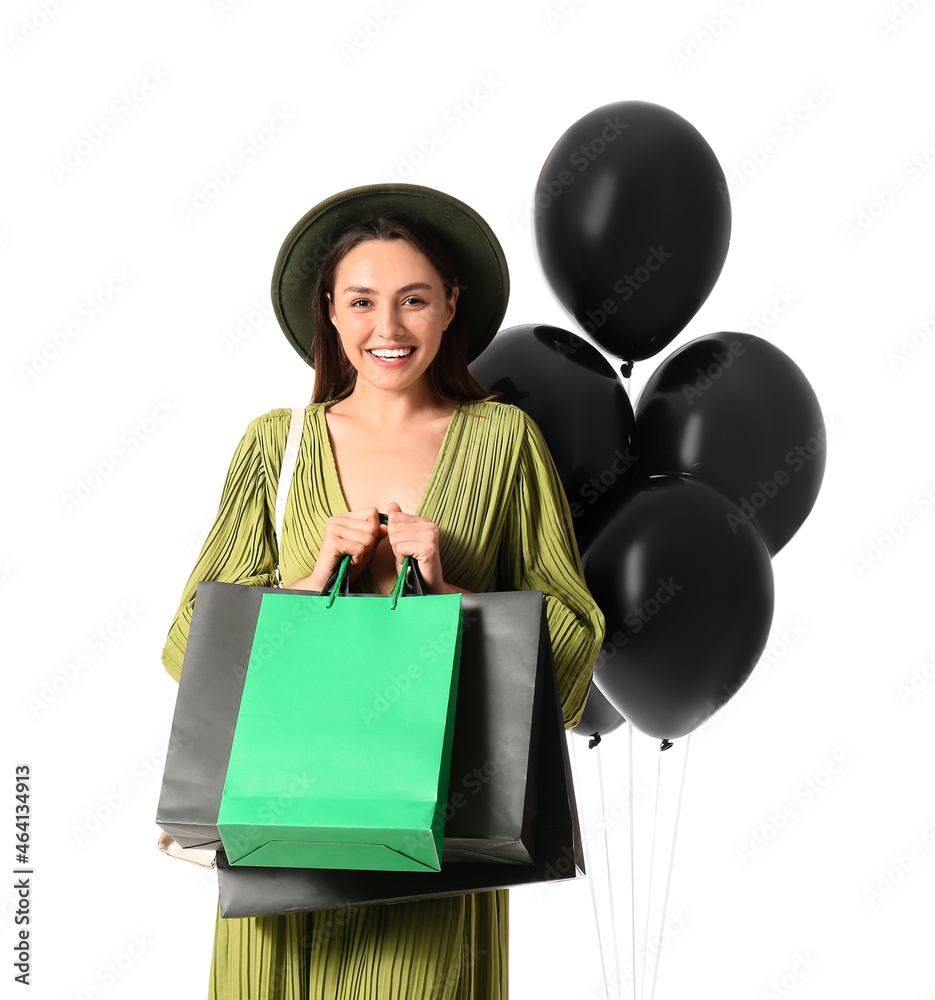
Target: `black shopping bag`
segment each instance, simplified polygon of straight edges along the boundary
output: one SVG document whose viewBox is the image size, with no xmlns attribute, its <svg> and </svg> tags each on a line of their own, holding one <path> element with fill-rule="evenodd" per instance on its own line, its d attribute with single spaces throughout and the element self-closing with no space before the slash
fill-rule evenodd
<svg viewBox="0 0 935 1000">
<path fill-rule="evenodd" d="M 512 592 L 462 595 L 463 625 L 461 667 L 448 791 L 443 861 L 495 860 L 501 864 L 533 864 L 537 789 L 537 762 L 542 694 L 537 678 L 544 662 L 554 671 L 541 591 Z M 168 749 L 156 822 L 183 847 L 222 850 L 217 820 L 261 599 L 265 592 L 285 593 L 280 589 L 202 581 L 198 587 Z M 380 712 L 382 699 L 405 696 L 405 691 L 372 691 L 370 711 Z M 436 652 L 429 641 L 419 652 L 418 669 L 431 670 Z"/>
<path fill-rule="evenodd" d="M 538 808 L 534 819 L 535 845 L 533 864 L 506 864 L 486 861 L 443 861 L 440 872 L 345 871 L 313 869 L 267 869 L 229 866 L 223 853 L 216 855 L 221 915 L 226 918 L 254 916 L 266 913 L 308 911 L 347 906 L 397 902 L 456 895 L 520 885 L 578 878 L 585 873 L 579 823 L 560 703 L 544 607 L 540 599 L 540 623 L 534 698 L 541 708 L 533 749 L 538 765 L 535 772 L 535 790 Z"/>
</svg>

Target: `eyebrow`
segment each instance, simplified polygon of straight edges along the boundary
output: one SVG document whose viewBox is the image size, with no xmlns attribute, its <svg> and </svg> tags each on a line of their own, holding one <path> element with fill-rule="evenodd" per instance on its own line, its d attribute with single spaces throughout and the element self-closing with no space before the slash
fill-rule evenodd
<svg viewBox="0 0 935 1000">
<path fill-rule="evenodd" d="M 352 285 L 344 289 L 342 294 L 352 293 L 357 294 L 377 295 L 378 294 L 374 289 L 364 286 Z M 417 290 L 431 290 L 431 286 L 426 283 L 412 283 L 397 290 L 396 294 L 402 294 Z"/>
</svg>

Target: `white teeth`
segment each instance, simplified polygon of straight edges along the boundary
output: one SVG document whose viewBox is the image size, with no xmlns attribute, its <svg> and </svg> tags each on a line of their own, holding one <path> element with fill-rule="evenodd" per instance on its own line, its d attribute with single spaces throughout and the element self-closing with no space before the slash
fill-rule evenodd
<svg viewBox="0 0 935 1000">
<path fill-rule="evenodd" d="M 412 351 L 412 347 L 396 349 L 376 349 L 368 352 L 375 356 L 386 359 L 408 356 Z"/>
</svg>

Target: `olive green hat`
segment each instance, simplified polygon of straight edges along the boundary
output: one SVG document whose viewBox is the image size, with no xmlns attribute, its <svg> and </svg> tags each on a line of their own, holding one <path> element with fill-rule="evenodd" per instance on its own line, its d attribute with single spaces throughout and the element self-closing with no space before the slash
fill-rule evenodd
<svg viewBox="0 0 935 1000">
<path fill-rule="evenodd" d="M 434 189 L 410 184 L 384 183 L 352 188 L 336 194 L 315 205 L 290 231 L 279 252 L 273 274 L 271 293 L 275 314 L 290 343 L 309 365 L 314 363 L 314 336 L 312 292 L 322 261 L 338 238 L 350 227 L 388 213 L 403 213 L 429 228 L 447 247 L 457 267 L 456 280 L 460 290 L 457 305 L 461 326 L 466 335 L 468 360 L 473 361 L 493 339 L 504 317 L 509 294 L 509 274 L 503 249 L 492 230 L 480 215 L 458 199 Z"/>
</svg>

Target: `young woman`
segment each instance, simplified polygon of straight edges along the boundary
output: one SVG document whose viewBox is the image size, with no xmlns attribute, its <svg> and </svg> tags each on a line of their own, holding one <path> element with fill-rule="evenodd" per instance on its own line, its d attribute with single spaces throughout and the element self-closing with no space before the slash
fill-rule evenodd
<svg viewBox="0 0 935 1000">
<path fill-rule="evenodd" d="M 482 218 L 461 202 L 426 187 L 385 184 L 344 191 L 311 210 L 287 236 L 275 268 L 272 300 L 287 337 L 307 361 L 314 357 L 315 379 L 279 545 L 272 529 L 279 469 L 289 425 L 289 409 L 274 410 L 251 423 L 232 460 L 217 517 L 184 592 L 164 650 L 163 662 L 174 679 L 180 676 L 197 582 L 203 580 L 274 586 L 277 564 L 285 587 L 320 591 L 344 555 L 350 553 L 352 586 L 360 592 L 389 592 L 406 556 L 415 556 L 429 593 L 536 589 L 544 592 L 566 727 L 580 719 L 603 634 L 603 617 L 586 589 L 563 490 L 538 428 L 520 409 L 495 402 L 466 367 L 494 336 L 505 311 L 509 280 L 500 245 Z M 508 892 L 500 889 L 447 898 L 250 918 L 217 918 L 208 996 L 217 1000 L 409 1000 L 506 1000 L 508 976 Z"/>
</svg>

